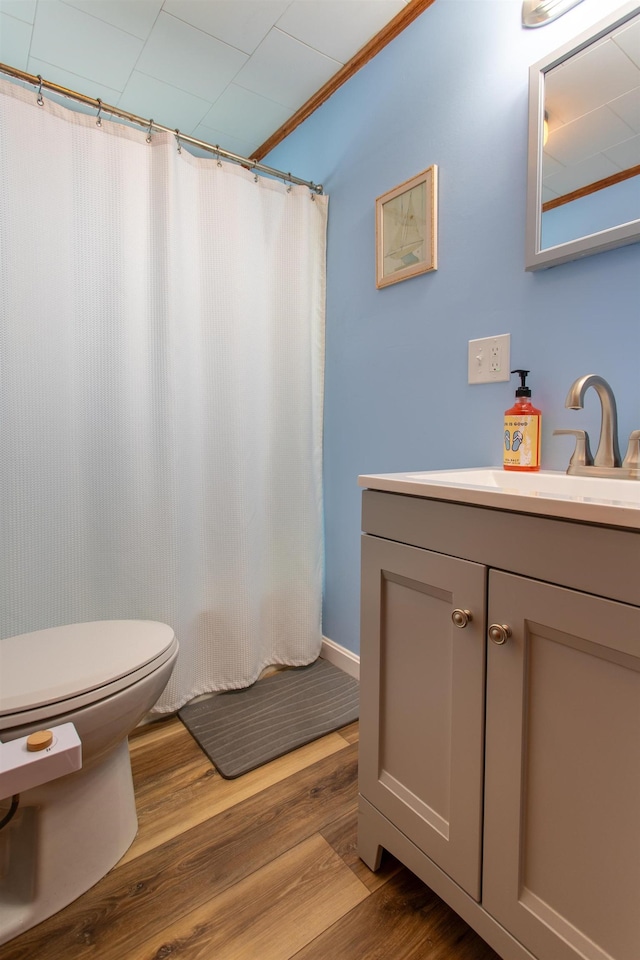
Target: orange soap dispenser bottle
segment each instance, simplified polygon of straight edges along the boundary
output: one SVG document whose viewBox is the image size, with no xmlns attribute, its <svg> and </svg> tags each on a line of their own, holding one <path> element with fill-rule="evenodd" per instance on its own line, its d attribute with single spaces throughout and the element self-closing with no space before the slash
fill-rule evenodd
<svg viewBox="0 0 640 960">
<path fill-rule="evenodd" d="M 503 465 L 505 470 L 520 471 L 538 471 L 540 467 L 540 451 L 541 411 L 531 404 L 531 389 L 525 384 L 529 370 L 517 369 L 510 372 L 520 374 L 521 384 L 516 390 L 516 400 L 513 406 L 504 413 Z"/>
</svg>

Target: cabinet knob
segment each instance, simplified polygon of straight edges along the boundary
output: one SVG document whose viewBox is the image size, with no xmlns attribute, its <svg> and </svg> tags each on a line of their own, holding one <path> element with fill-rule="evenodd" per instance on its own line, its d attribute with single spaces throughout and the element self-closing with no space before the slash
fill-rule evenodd
<svg viewBox="0 0 640 960">
<path fill-rule="evenodd" d="M 501 645 L 505 643 L 506 641 L 512 634 L 511 628 L 505 624 L 491 624 L 488 630 L 489 638 L 496 644 Z"/>
<path fill-rule="evenodd" d="M 451 618 L 455 626 L 463 630 L 473 618 L 472 614 L 469 610 L 456 608 L 451 614 Z"/>
</svg>

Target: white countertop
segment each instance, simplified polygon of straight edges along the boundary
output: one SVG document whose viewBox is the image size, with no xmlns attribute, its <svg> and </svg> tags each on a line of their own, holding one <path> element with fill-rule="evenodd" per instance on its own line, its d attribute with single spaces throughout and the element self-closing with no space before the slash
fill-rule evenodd
<svg viewBox="0 0 640 960">
<path fill-rule="evenodd" d="M 539 515 L 610 526 L 640 529 L 640 481 L 571 476 L 558 471 L 521 472 L 503 470 L 498 466 L 452 470 L 372 475 L 361 475 L 358 479 L 359 486 L 371 489 Z"/>
</svg>

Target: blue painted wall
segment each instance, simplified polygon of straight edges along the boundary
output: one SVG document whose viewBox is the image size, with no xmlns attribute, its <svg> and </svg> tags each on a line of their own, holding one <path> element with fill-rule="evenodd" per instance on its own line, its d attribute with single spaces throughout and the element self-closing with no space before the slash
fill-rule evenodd
<svg viewBox="0 0 640 960">
<path fill-rule="evenodd" d="M 586 0 L 559 20 L 533 31 L 520 27 L 520 0 L 436 0 L 435 4 L 342 88 L 267 158 L 267 162 L 323 184 L 330 195 L 326 352 L 325 448 L 326 591 L 323 629 L 325 636 L 357 653 L 359 646 L 359 563 L 360 495 L 357 474 L 500 464 L 503 410 L 511 405 L 516 384 L 467 385 L 467 340 L 510 331 L 512 367 L 529 367 L 535 403 L 543 409 L 543 468 L 565 469 L 570 454 L 571 438 L 551 436 L 555 427 L 586 427 L 596 441 L 599 427 L 599 404 L 593 390 L 580 413 L 564 409 L 566 391 L 576 376 L 597 371 L 612 384 L 618 399 L 621 436 L 640 426 L 640 245 L 632 245 L 532 274 L 524 271 L 528 67 L 621 5 L 607 0 Z M 440 167 L 439 270 L 379 290 L 375 289 L 374 198 L 434 163 Z"/>
</svg>

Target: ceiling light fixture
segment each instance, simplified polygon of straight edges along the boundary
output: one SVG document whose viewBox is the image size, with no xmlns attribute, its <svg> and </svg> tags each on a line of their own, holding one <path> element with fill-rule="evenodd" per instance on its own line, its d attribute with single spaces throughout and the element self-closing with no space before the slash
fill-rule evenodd
<svg viewBox="0 0 640 960">
<path fill-rule="evenodd" d="M 580 0 L 523 0 L 522 13 L 522 23 L 524 27 L 537 27 L 542 26 L 557 18 L 582 1 Z"/>
</svg>

